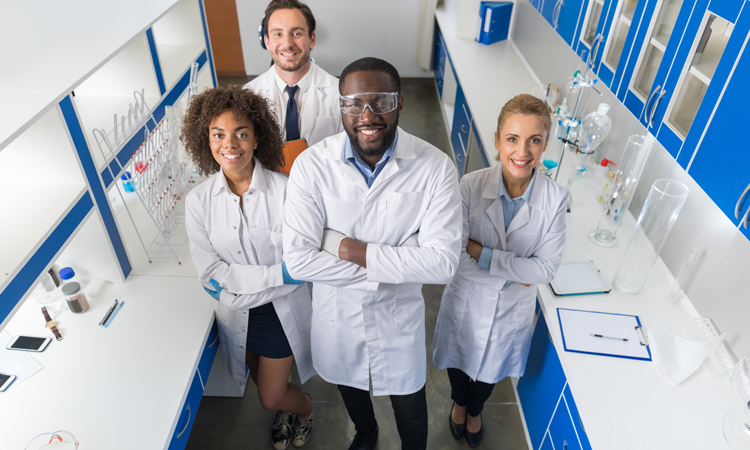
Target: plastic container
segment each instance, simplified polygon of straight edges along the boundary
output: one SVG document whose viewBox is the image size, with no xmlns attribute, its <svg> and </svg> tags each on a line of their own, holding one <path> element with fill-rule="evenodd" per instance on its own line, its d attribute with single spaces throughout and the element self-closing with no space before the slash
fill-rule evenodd
<svg viewBox="0 0 750 450">
<path fill-rule="evenodd" d="M 79 283 L 75 282 L 70 282 L 62 285 L 62 291 L 71 312 L 78 314 L 88 311 L 89 307 L 88 301 L 85 294 L 83 292 Z"/>
<path fill-rule="evenodd" d="M 126 171 L 125 171 L 121 178 L 123 189 L 127 192 L 131 192 L 131 193 L 135 191 L 135 189 L 130 172 Z"/>
<path fill-rule="evenodd" d="M 80 282 L 77 278 L 74 270 L 70 267 L 66 267 L 59 270 L 58 272 L 62 285 L 73 282 Z"/>
</svg>

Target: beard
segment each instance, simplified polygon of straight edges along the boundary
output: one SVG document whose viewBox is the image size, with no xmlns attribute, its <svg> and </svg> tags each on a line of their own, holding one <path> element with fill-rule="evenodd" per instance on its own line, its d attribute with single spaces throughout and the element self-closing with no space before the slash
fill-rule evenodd
<svg viewBox="0 0 750 450">
<path fill-rule="evenodd" d="M 302 57 L 296 62 L 286 62 L 281 60 L 280 57 L 278 62 L 272 57 L 274 60 L 274 64 L 280 69 L 287 72 L 295 72 L 302 68 L 307 63 L 310 61 L 310 51 L 306 52 L 302 52 Z"/>
<path fill-rule="evenodd" d="M 346 132 L 353 148 L 362 157 L 373 158 L 383 155 L 392 143 L 395 137 L 397 130 L 398 118 L 385 132 L 382 140 L 377 144 L 367 147 L 361 143 L 357 134 L 356 130 L 352 131 L 345 127 Z"/>
</svg>

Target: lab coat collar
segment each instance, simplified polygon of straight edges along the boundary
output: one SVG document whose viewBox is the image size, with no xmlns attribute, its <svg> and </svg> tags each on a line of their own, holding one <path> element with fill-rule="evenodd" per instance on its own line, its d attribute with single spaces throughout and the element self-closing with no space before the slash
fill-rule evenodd
<svg viewBox="0 0 750 450">
<path fill-rule="evenodd" d="M 299 87 L 299 94 L 305 93 L 312 84 L 314 76 L 314 69 L 315 63 L 311 63 L 310 68 L 300 81 L 295 85 Z M 283 93 L 287 87 L 287 83 L 281 78 L 275 68 L 276 67 L 272 67 L 275 82 L 278 89 Z"/>
<path fill-rule="evenodd" d="M 501 200 L 499 199 L 502 164 L 498 164 L 491 169 L 483 191 L 482 197 L 486 199 L 494 199 L 486 211 L 489 219 L 498 233 L 502 243 L 502 248 L 506 248 L 506 236 L 518 229 L 526 225 L 530 220 L 530 208 L 534 208 L 539 209 L 543 202 L 545 189 L 544 185 L 547 180 L 543 180 L 544 177 L 538 169 L 534 171 L 534 186 L 530 194 L 529 200 L 522 205 L 518 212 L 509 225 L 507 231 L 505 230 L 504 219 L 504 213 Z"/>
<path fill-rule="evenodd" d="M 266 176 L 261 163 L 257 158 L 253 157 L 254 164 L 253 177 L 250 185 L 248 191 L 254 190 L 267 195 L 267 185 Z M 213 184 L 211 192 L 214 197 L 226 192 L 234 195 L 229 187 L 222 169 L 220 168 L 219 172 L 212 176 Z"/>
</svg>

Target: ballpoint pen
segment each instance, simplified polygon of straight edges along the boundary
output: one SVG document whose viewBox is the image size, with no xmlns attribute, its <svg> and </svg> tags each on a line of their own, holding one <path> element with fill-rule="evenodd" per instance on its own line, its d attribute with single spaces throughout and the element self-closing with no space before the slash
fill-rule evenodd
<svg viewBox="0 0 750 450">
<path fill-rule="evenodd" d="M 598 334 L 591 334 L 592 337 L 602 338 L 618 340 L 624 341 L 628 341 L 628 339 L 626 338 L 614 337 Z"/>
<path fill-rule="evenodd" d="M 108 310 L 105 315 L 100 322 L 99 325 L 100 326 L 104 325 L 117 306 L 118 305 L 118 301 L 119 300 L 115 299 L 112 305 Z"/>
<path fill-rule="evenodd" d="M 124 300 L 123 302 L 120 302 L 119 304 L 112 314 L 109 318 L 107 322 L 105 323 L 104 327 L 107 328 L 124 304 Z"/>
</svg>

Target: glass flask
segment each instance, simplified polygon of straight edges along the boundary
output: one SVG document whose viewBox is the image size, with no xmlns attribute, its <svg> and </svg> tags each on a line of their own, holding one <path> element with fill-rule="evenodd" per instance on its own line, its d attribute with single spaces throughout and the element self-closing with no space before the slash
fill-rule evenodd
<svg viewBox="0 0 750 450">
<path fill-rule="evenodd" d="M 639 135 L 632 135 L 628 139 L 621 162 L 617 167 L 612 183 L 612 187 L 607 194 L 607 198 L 604 198 L 605 206 L 596 229 L 588 234 L 591 241 L 598 245 L 605 247 L 612 247 L 618 244 L 616 233 L 621 223 L 622 218 L 629 207 L 648 154 L 648 148 L 644 148 L 645 136 Z"/>
</svg>

